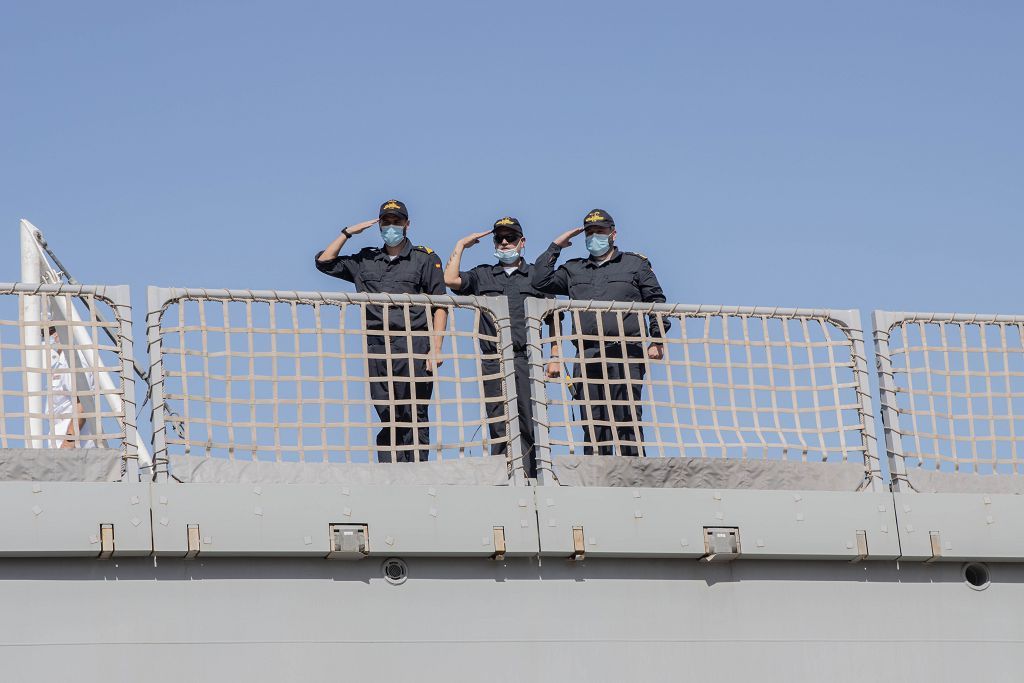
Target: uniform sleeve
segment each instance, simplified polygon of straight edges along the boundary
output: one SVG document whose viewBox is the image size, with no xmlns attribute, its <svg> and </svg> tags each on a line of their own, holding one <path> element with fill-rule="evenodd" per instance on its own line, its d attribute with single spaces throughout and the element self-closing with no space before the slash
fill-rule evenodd
<svg viewBox="0 0 1024 683">
<path fill-rule="evenodd" d="M 432 295 L 441 295 L 446 294 L 446 287 L 444 283 L 442 267 L 440 260 L 436 253 L 431 252 L 424 261 L 424 271 L 421 278 L 422 293 Z"/>
<path fill-rule="evenodd" d="M 642 259 L 642 265 L 638 277 L 638 284 L 642 301 L 646 303 L 665 303 L 666 299 L 661 286 L 654 272 L 650 263 L 647 259 Z M 662 316 L 649 316 L 649 335 L 653 338 L 662 338 L 671 326 L 670 318 Z"/>
<path fill-rule="evenodd" d="M 553 242 L 538 258 L 534 266 L 532 277 L 532 283 L 533 287 L 547 294 L 554 295 L 568 295 L 568 272 L 563 266 L 555 269 L 555 264 L 563 248 Z"/>
<path fill-rule="evenodd" d="M 452 290 L 456 295 L 471 296 L 479 294 L 479 279 L 475 269 L 466 272 L 460 271 L 459 275 L 461 282 L 461 287 Z"/>
<path fill-rule="evenodd" d="M 354 282 L 359 260 L 358 255 L 338 256 L 333 259 L 325 261 L 320 261 L 319 258 L 324 251 L 321 251 L 316 254 L 314 259 L 316 268 L 321 272 L 350 282 Z"/>
</svg>

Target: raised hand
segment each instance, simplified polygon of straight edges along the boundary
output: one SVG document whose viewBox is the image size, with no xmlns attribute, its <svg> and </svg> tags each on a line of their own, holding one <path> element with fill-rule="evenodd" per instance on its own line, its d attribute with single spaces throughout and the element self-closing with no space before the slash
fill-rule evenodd
<svg viewBox="0 0 1024 683">
<path fill-rule="evenodd" d="M 581 226 L 567 231 L 554 240 L 554 243 L 562 247 L 566 247 L 571 246 L 571 239 L 584 231 L 585 227 Z"/>
<path fill-rule="evenodd" d="M 358 234 L 364 231 L 379 222 L 379 219 L 373 219 L 371 220 L 362 222 L 348 227 L 347 230 L 350 234 Z"/>
<path fill-rule="evenodd" d="M 484 237 L 491 234 L 492 230 L 488 230 L 477 233 L 473 233 L 463 238 L 459 241 L 459 245 L 464 249 L 474 246 Z"/>
</svg>

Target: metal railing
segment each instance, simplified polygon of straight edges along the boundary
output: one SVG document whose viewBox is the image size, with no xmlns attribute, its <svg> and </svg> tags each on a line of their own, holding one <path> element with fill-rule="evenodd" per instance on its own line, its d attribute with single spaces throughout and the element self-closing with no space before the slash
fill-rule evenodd
<svg viewBox="0 0 1024 683">
<path fill-rule="evenodd" d="M 0 284 L 0 399 L 3 403 L 0 418 L 0 448 L 113 448 L 121 450 L 123 462 L 137 457 L 135 388 L 132 370 L 132 324 L 129 288 L 122 286 L 45 285 L 41 284 Z"/>
<path fill-rule="evenodd" d="M 500 456 L 513 472 L 523 467 L 518 425 L 507 303 L 504 298 L 150 288 L 147 327 L 153 406 L 154 459 L 165 470 L 170 455 L 257 462 L 372 463 L 402 461 L 447 461 L 477 456 Z M 439 369 L 429 372 L 430 338 L 443 333 Z M 450 315 L 446 331 L 434 331 L 433 313 L 442 309 Z"/>
<path fill-rule="evenodd" d="M 863 463 L 865 480 L 877 485 L 881 479 L 863 336 L 858 311 L 694 306 L 661 304 L 528 300 L 528 317 L 538 468 L 550 472 L 560 455 L 583 454 L 669 456 L 777 461 Z M 558 381 L 546 378 L 544 350 L 554 341 L 561 346 L 564 373 Z M 540 323 L 554 311 L 563 315 L 562 331 L 545 337 Z M 651 342 L 661 343 L 663 357 L 650 353 Z"/>
<path fill-rule="evenodd" d="M 883 423 L 892 479 L 896 488 L 915 490 L 915 476 L 934 473 L 970 473 L 982 475 L 1021 475 L 1024 471 L 1020 448 L 1024 440 L 1024 316 L 965 314 L 873 312 Z"/>
</svg>

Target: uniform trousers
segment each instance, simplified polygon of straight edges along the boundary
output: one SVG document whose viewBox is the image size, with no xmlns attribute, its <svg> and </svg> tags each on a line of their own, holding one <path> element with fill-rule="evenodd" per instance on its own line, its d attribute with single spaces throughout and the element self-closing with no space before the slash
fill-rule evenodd
<svg viewBox="0 0 1024 683">
<path fill-rule="evenodd" d="M 584 347 L 583 358 L 574 366 L 573 377 L 577 380 L 574 395 L 578 399 L 585 440 L 584 454 L 613 455 L 616 439 L 621 456 L 633 456 L 644 455 L 641 399 L 646 367 L 643 344 L 625 344 L 625 356 L 622 344 L 616 343 L 603 347 L 599 345 Z M 615 362 L 615 358 L 638 359 L 633 362 Z"/>
<path fill-rule="evenodd" d="M 430 340 L 425 336 L 411 337 L 414 357 L 409 359 L 409 336 L 390 335 L 390 344 L 382 337 L 370 337 L 367 346 L 370 377 L 394 377 L 380 381 L 370 381 L 370 394 L 377 414 L 383 425 L 376 437 L 379 462 L 406 462 L 427 461 L 429 457 L 429 405 L 434 389 L 433 375 L 427 370 L 427 358 L 430 348 Z M 391 446 L 412 446 L 416 448 L 398 450 L 385 448 Z M 401 378 L 419 379 L 419 381 L 408 381 Z M 386 355 L 390 347 L 390 358 Z"/>
<path fill-rule="evenodd" d="M 536 477 L 536 465 L 534 449 L 533 422 L 533 412 L 530 389 L 530 370 L 525 351 L 515 351 L 514 364 L 521 445 L 523 456 L 523 465 L 528 477 Z M 488 424 L 491 438 L 498 441 L 492 448 L 492 455 L 503 455 L 507 454 L 506 427 L 506 420 L 500 420 Z M 506 406 L 504 400 L 488 400 L 485 405 L 486 413 L 489 418 L 499 418 L 505 415 Z M 485 397 L 489 399 L 502 396 L 502 379 L 483 380 Z M 496 359 L 488 359 L 481 362 L 482 372 L 486 375 L 493 375 L 500 372 L 500 362 Z"/>
</svg>

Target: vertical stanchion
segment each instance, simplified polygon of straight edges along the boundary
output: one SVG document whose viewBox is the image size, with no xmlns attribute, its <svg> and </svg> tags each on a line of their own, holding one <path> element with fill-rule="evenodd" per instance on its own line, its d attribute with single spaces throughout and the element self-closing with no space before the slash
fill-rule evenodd
<svg viewBox="0 0 1024 683">
<path fill-rule="evenodd" d="M 896 389 L 889 344 L 890 332 L 899 319 L 889 312 L 876 310 L 872 313 L 872 318 L 882 416 L 884 434 L 890 470 L 890 474 L 893 490 L 905 492 L 912 490 L 908 485 L 899 421 L 899 414 L 897 406 Z"/>
<path fill-rule="evenodd" d="M 25 295 L 21 299 L 23 366 L 25 367 L 26 412 L 26 443 L 32 448 L 43 448 L 43 415 L 42 391 L 43 368 L 41 328 L 38 324 L 40 318 L 41 296 Z M 22 219 L 20 223 L 21 271 L 21 282 L 25 284 L 37 285 L 41 283 L 41 268 L 34 235 L 35 228 L 29 221 Z"/>
<path fill-rule="evenodd" d="M 551 448 L 549 437 L 549 420 L 546 396 L 546 384 L 544 373 L 543 351 L 541 346 L 543 319 L 559 305 L 555 301 L 533 298 L 526 298 L 527 345 L 528 363 L 530 375 L 531 400 L 533 408 L 534 454 L 539 485 L 557 485 L 552 468 Z"/>
</svg>

